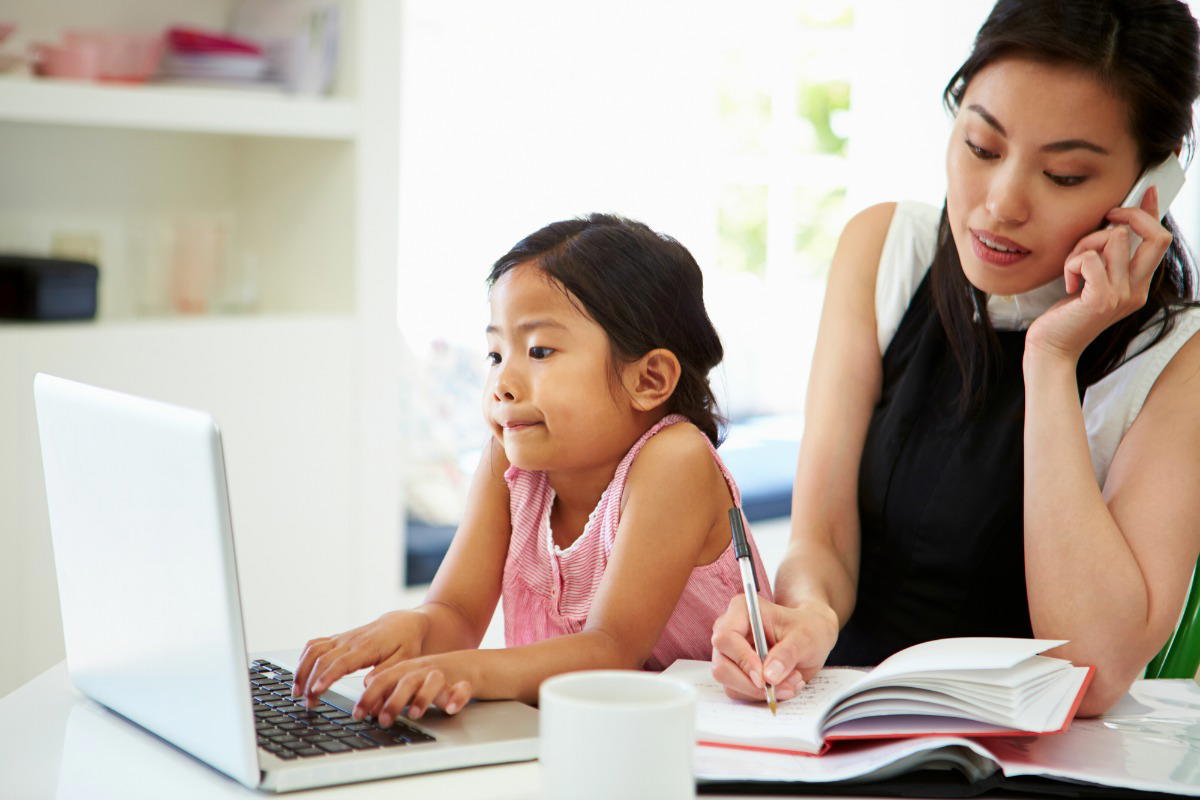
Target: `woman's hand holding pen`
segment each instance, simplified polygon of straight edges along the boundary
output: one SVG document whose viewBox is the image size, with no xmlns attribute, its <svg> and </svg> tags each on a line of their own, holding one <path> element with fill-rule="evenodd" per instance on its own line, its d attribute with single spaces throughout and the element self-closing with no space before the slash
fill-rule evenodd
<svg viewBox="0 0 1200 800">
<path fill-rule="evenodd" d="M 431 622 L 425 614 L 412 611 L 396 611 L 383 615 L 373 622 L 331 637 L 321 637 L 308 641 L 294 674 L 293 695 L 314 701 L 336 681 L 342 677 L 364 667 L 375 666 L 367 678 L 396 663 L 420 655 Z"/>
<path fill-rule="evenodd" d="M 778 701 L 787 700 L 817 674 L 836 641 L 839 628 L 836 615 L 828 605 L 812 601 L 791 609 L 759 598 L 759 602 L 769 649 L 765 664 L 760 661 L 753 645 L 744 594 L 733 597 L 726 612 L 714 622 L 712 665 L 713 678 L 724 686 L 727 695 L 736 699 L 762 701 L 765 683 L 774 683 Z"/>
</svg>

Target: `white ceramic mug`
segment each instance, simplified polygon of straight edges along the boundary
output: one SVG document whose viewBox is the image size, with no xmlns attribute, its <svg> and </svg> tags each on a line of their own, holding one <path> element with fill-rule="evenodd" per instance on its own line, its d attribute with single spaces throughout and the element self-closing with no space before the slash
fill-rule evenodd
<svg viewBox="0 0 1200 800">
<path fill-rule="evenodd" d="M 544 797 L 556 800 L 560 798 L 610 800 L 617 798 L 653 798 L 663 800 L 695 797 L 693 762 L 695 711 L 695 689 L 686 683 L 649 672 L 602 670 L 569 673 L 549 678 L 540 686 L 540 767 Z"/>
</svg>

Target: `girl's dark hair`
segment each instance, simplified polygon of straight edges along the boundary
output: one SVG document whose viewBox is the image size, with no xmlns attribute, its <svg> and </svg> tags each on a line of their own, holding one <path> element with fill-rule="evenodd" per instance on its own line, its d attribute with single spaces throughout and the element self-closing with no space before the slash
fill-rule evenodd
<svg viewBox="0 0 1200 800">
<path fill-rule="evenodd" d="M 681 365 L 681 377 L 666 406 L 667 412 L 685 415 L 717 446 L 725 420 L 720 415 L 707 375 L 723 358 L 723 347 L 704 307 L 702 272 L 689 251 L 675 239 L 656 232 L 642 223 L 609 214 L 592 214 L 584 217 L 551 223 L 521 240 L 494 264 L 487 279 L 489 287 L 513 268 L 530 261 L 579 301 L 584 311 L 604 329 L 611 343 L 614 364 L 633 362 L 655 348 L 665 348 L 675 354 Z"/>
<path fill-rule="evenodd" d="M 1187 5 L 1177 0 L 999 0 L 977 34 L 971 54 L 949 81 L 942 98 L 950 112 L 957 113 L 969 83 L 980 70 L 1003 57 L 1018 56 L 1052 64 L 1078 67 L 1093 73 L 1129 109 L 1129 128 L 1137 146 L 1141 170 L 1164 159 L 1183 143 L 1192 144 L 1192 104 L 1200 92 L 1200 33 Z M 970 284 L 964 275 L 943 207 L 931 276 L 934 302 L 964 380 L 959 407 L 964 414 L 979 407 L 998 366 L 998 339 L 986 313 L 976 315 L 976 309 L 986 309 L 987 295 Z M 1120 365 L 1132 340 L 1146 327 L 1158 327 L 1150 347 L 1168 334 L 1180 309 L 1193 303 L 1195 283 L 1192 261 L 1169 216 L 1163 224 L 1175 237 L 1152 279 L 1146 305 L 1103 331 L 1083 352 L 1077 369 L 1081 387 L 1089 386 Z"/>
</svg>

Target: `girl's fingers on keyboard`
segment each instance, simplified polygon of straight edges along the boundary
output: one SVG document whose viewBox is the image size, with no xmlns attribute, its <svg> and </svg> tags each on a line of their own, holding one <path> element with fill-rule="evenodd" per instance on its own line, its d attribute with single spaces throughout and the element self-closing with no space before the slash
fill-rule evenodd
<svg viewBox="0 0 1200 800">
<path fill-rule="evenodd" d="M 374 678 L 364 691 L 351 714 L 357 719 L 361 719 L 366 716 L 380 717 L 385 702 L 391 694 L 401 676 L 399 671 L 395 667 L 376 672 Z"/>
<path fill-rule="evenodd" d="M 302 696 L 310 673 L 317 658 L 331 646 L 332 640 L 327 637 L 320 637 L 307 642 L 293 676 L 292 696 L 297 697 Z"/>
<path fill-rule="evenodd" d="M 424 672 L 410 672 L 399 677 L 385 700 L 380 707 L 377 718 L 381 727 L 390 727 L 396 719 L 410 703 L 413 696 L 424 677 Z"/>
<path fill-rule="evenodd" d="M 412 719 L 419 719 L 442 691 L 446 685 L 446 679 L 444 673 L 438 669 L 431 669 L 425 675 L 409 703 L 408 716 Z"/>
<path fill-rule="evenodd" d="M 457 682 L 441 693 L 434 702 L 448 714 L 455 714 L 462 710 L 470 700 L 472 695 L 472 688 L 470 683 L 466 680 Z"/>
<path fill-rule="evenodd" d="M 314 675 L 311 694 L 315 697 L 320 695 L 335 682 L 346 675 L 370 664 L 370 661 L 362 651 L 353 649 L 342 648 L 332 652 L 327 664 L 322 671 Z"/>
<path fill-rule="evenodd" d="M 347 653 L 347 648 L 334 640 L 334 644 L 316 658 L 304 689 L 304 695 L 311 703 L 317 700 L 326 687 L 339 677 L 336 673 L 335 666 Z"/>
</svg>

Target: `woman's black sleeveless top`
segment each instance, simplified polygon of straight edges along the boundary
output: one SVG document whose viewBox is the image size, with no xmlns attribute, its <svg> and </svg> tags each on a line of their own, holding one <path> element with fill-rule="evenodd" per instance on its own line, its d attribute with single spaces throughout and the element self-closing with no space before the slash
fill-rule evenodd
<svg viewBox="0 0 1200 800">
<path fill-rule="evenodd" d="M 882 392 L 868 427 L 859 475 L 861 554 L 856 606 L 826 662 L 831 665 L 873 665 L 902 648 L 931 639 L 960 636 L 1032 636 L 1026 592 L 1023 545 L 1023 433 L 1024 389 L 1022 367 L 1025 331 L 998 331 L 1002 365 L 981 409 L 964 419 L 956 408 L 962 379 L 935 308 L 928 273 L 918 288 L 883 358 Z"/>
</svg>

